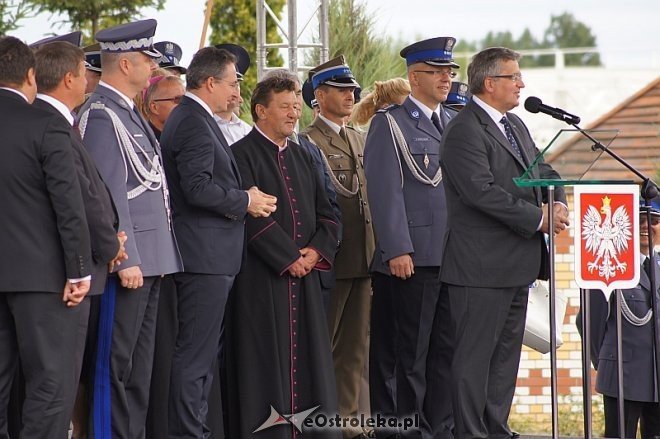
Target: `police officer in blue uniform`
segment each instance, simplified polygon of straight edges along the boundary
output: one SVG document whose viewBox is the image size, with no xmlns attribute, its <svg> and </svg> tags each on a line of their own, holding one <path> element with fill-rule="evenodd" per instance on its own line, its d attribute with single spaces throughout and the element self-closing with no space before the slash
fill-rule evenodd
<svg viewBox="0 0 660 439">
<path fill-rule="evenodd" d="M 373 263 L 373 294 L 370 353 L 371 412 L 400 417 L 420 415 L 419 431 L 400 432 L 403 436 L 437 438 L 452 437 L 451 399 L 448 385 L 451 356 L 448 297 L 438 280 L 443 252 L 443 240 L 446 223 L 445 200 L 440 163 L 440 142 L 444 128 L 456 112 L 441 105 L 447 98 L 457 65 L 452 58 L 452 49 L 456 40 L 450 37 L 440 37 L 417 42 L 403 49 L 400 54 L 406 60 L 412 93 L 402 104 L 389 107 L 377 113 L 372 121 L 365 146 L 365 167 L 374 228 L 377 242 Z M 394 431 L 377 431 L 378 437 L 386 437 Z"/>
<path fill-rule="evenodd" d="M 451 87 L 451 88 L 446 100 L 443 104 L 444 106 L 449 107 L 457 111 L 459 111 L 468 103 L 472 96 L 470 92 L 467 84 L 459 81 L 453 81 Z"/>
<path fill-rule="evenodd" d="M 656 389 L 652 300 L 650 276 L 651 265 L 648 256 L 648 234 L 646 224 L 646 210 L 651 209 L 651 231 L 654 244 L 660 244 L 660 211 L 649 207 L 640 207 L 640 257 L 641 267 L 639 284 L 633 288 L 622 290 L 622 330 L 624 409 L 624 429 L 626 438 L 636 438 L 639 423 L 642 438 L 660 438 L 660 406 Z M 605 420 L 605 428 L 604 437 L 619 437 L 618 398 L 616 312 L 616 294 L 611 295 L 609 303 L 600 291 L 593 291 L 590 304 L 591 352 L 592 363 L 597 371 L 596 390 L 603 395 Z M 660 280 L 660 260 L 656 253 L 654 270 L 656 280 Z M 581 309 L 576 318 L 578 329 L 582 335 Z M 656 285 L 655 301 L 660 300 L 660 286 Z"/>
<path fill-rule="evenodd" d="M 108 280 L 101 304 L 93 399 L 93 425 L 95 437 L 130 438 L 144 437 L 144 433 L 153 357 L 157 306 L 162 275 L 180 271 L 183 267 L 171 224 L 167 184 L 161 162 L 159 145 L 151 129 L 135 106 L 133 99 L 145 86 L 161 54 L 153 48 L 153 37 L 157 22 L 151 19 L 125 24 L 98 32 L 96 38 L 101 47 L 102 71 L 101 81 L 81 110 L 79 128 L 85 144 L 109 190 L 118 212 L 120 230 L 125 230 L 128 237 L 125 246 L 128 257 Z"/>
<path fill-rule="evenodd" d="M 157 60 L 158 67 L 166 70 L 178 76 L 185 75 L 187 71 L 186 67 L 180 65 L 180 61 L 182 57 L 182 49 L 178 44 L 170 41 L 162 41 L 154 44 L 154 48 L 163 55 Z"/>
</svg>

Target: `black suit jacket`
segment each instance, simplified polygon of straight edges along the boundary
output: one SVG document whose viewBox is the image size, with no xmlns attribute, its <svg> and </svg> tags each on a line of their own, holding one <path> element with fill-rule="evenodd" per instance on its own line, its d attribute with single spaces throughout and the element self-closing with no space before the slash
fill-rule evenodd
<svg viewBox="0 0 660 439">
<path fill-rule="evenodd" d="M 537 231 L 542 217 L 541 204 L 546 200 L 547 192 L 538 188 L 518 187 L 512 179 L 522 175 L 527 166 L 516 154 L 507 139 L 487 113 L 472 100 L 448 125 L 444 133 L 440 149 L 448 211 L 448 228 L 445 237 L 445 255 L 443 259 L 442 280 L 451 284 L 478 287 L 502 288 L 528 285 L 536 279 L 547 277 L 547 250 L 542 233 Z M 507 113 L 515 138 L 529 164 L 538 151 L 525 125 L 515 114 Z M 535 177 L 558 178 L 558 174 L 547 164 L 542 162 L 535 173 Z M 566 203 L 565 192 L 561 188 L 556 191 L 556 200 Z"/>
<path fill-rule="evenodd" d="M 88 295 L 97 295 L 103 292 L 108 271 L 108 263 L 113 260 L 119 249 L 117 234 L 118 220 L 116 210 L 106 186 L 102 180 L 94 163 L 86 150 L 78 133 L 72 128 L 70 132 L 71 143 L 74 153 L 75 164 L 77 169 L 79 182 L 89 229 L 94 270 L 92 276 L 92 281 Z M 49 112 L 59 117 L 67 124 L 69 123 L 60 112 L 49 103 L 40 99 L 36 99 L 32 106 Z"/>
<path fill-rule="evenodd" d="M 213 117 L 197 102 L 186 96 L 169 116 L 161 135 L 161 147 L 163 154 L 165 170 L 169 184 L 173 213 L 173 223 L 183 261 L 185 272 L 209 274 L 236 275 L 240 269 L 244 246 L 244 224 L 248 202 L 248 195 L 241 187 L 240 175 L 232 152 Z"/>
<path fill-rule="evenodd" d="M 30 105 L 20 96 L 10 91 L 0 89 L 0 129 L 2 133 L 0 169 L 0 223 L 4 227 L 0 237 L 0 268 L 0 292 L 48 292 L 61 293 L 67 278 L 81 278 L 92 274 L 90 243 L 88 228 L 72 150 L 70 144 L 70 127 L 59 117 Z"/>
</svg>

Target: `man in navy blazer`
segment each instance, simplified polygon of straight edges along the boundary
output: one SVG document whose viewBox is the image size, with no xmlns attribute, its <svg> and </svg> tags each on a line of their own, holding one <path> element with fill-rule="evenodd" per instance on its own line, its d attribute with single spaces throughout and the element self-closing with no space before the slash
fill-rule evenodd
<svg viewBox="0 0 660 439">
<path fill-rule="evenodd" d="M 177 288 L 179 328 L 170 376 L 169 438 L 203 437 L 207 430 L 205 424 L 208 396 L 213 375 L 212 368 L 218 354 L 224 310 L 230 290 L 241 265 L 244 245 L 244 221 L 247 213 L 256 216 L 267 216 L 276 209 L 276 199 L 253 187 L 246 191 L 241 189 L 240 175 L 231 150 L 213 117 L 214 112 L 226 111 L 229 100 L 237 98 L 238 86 L 234 55 L 223 49 L 208 47 L 196 52 L 187 71 L 187 91 L 179 106 L 174 109 L 164 127 L 161 137 L 165 168 L 170 184 L 174 228 L 179 240 L 185 271 L 174 276 Z"/>
</svg>

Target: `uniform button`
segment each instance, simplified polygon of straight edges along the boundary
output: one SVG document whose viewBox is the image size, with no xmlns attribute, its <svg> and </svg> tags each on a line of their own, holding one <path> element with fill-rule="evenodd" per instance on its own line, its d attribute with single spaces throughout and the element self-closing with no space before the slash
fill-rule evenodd
<svg viewBox="0 0 660 439">
<path fill-rule="evenodd" d="M 369 224 L 370 223 L 370 219 L 366 219 L 366 223 Z"/>
<path fill-rule="evenodd" d="M 367 204 L 366 200 L 365 202 L 364 200 L 362 204 L 364 205 L 362 206 L 364 206 L 368 205 Z"/>
<path fill-rule="evenodd" d="M 138 227 L 139 226 L 135 225 L 133 227 L 136 231 Z"/>
</svg>

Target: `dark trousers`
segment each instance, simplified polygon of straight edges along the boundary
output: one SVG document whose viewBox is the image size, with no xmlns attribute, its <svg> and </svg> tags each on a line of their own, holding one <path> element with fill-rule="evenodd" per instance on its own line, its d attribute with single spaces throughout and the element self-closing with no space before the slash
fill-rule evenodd
<svg viewBox="0 0 660 439">
<path fill-rule="evenodd" d="M 25 381 L 25 394 L 21 416 L 22 426 L 21 439 L 66 437 L 75 393 L 76 372 L 78 368 L 76 356 L 77 339 L 82 313 L 89 313 L 89 301 L 69 309 L 62 300 L 61 294 L 49 292 L 0 293 L 0 379 L 0 438 L 5 439 L 9 437 L 7 432 L 8 424 L 7 414 L 9 395 L 20 357 L 22 371 Z"/>
<path fill-rule="evenodd" d="M 149 404 L 146 428 L 146 439 L 162 439 L 167 437 L 168 425 L 164 421 L 168 415 L 169 388 L 171 365 L 178 328 L 176 288 L 173 275 L 167 275 L 162 278 L 159 298 L 154 353 L 154 360 L 152 372 Z"/>
<path fill-rule="evenodd" d="M 449 302 L 446 288 L 441 294 L 441 286 L 438 279 L 439 267 L 415 267 L 415 274 L 406 280 L 395 277 L 391 279 L 395 300 L 397 325 L 398 329 L 396 348 L 397 355 L 396 373 L 397 417 L 413 417 L 418 413 L 420 425 L 417 431 L 401 431 L 402 437 L 437 438 L 452 437 L 451 394 L 449 390 L 450 381 L 451 349 Z M 425 407 L 433 408 L 435 412 L 426 412 Z M 435 435 L 432 431 L 439 431 Z"/>
<path fill-rule="evenodd" d="M 372 415 L 378 414 L 392 418 L 396 417 L 396 340 L 397 330 L 396 307 L 394 303 L 394 295 L 391 276 L 375 272 L 372 277 L 372 289 L 373 293 L 371 310 L 370 333 L 369 362 L 369 382 L 370 404 Z M 384 438 L 393 433 L 376 429 L 377 438 Z"/>
<path fill-rule="evenodd" d="M 453 410 L 456 436 L 463 439 L 482 438 L 499 439 L 512 437 L 508 424 L 508 417 L 514 393 L 520 357 L 527 305 L 528 286 L 505 288 L 481 288 L 449 285 L 449 292 L 455 346 L 452 367 Z"/>
<path fill-rule="evenodd" d="M 136 289 L 128 289 L 121 287 L 118 278 L 112 278 L 107 281 L 117 283 L 112 324 L 109 377 L 111 424 L 111 437 L 115 439 L 142 438 L 145 434 L 145 429 L 152 369 L 158 300 L 161 280 L 160 276 L 145 277 L 143 287 Z M 104 426 L 96 424 L 96 417 L 92 427 L 95 435 L 105 430 Z M 92 400 L 93 407 L 103 403 L 95 398 L 99 393 L 99 389 L 95 388 Z M 104 302 L 100 308 L 101 320 L 107 312 Z"/>
<path fill-rule="evenodd" d="M 180 273 L 174 275 L 176 285 L 179 328 L 171 368 L 168 420 L 168 438 L 200 438 L 209 436 L 208 429 L 205 425 L 209 394 L 214 373 L 213 368 L 216 363 L 220 344 L 222 324 L 227 300 L 235 276 Z"/>
<path fill-rule="evenodd" d="M 637 438 L 637 428 L 639 423 L 642 439 L 653 439 L 660 438 L 660 403 L 654 402 L 644 402 L 624 400 L 624 408 L 625 438 Z M 617 398 L 604 395 L 605 432 L 604 436 L 608 438 L 619 438 L 618 409 Z"/>
</svg>

